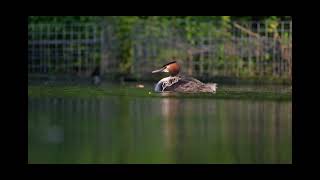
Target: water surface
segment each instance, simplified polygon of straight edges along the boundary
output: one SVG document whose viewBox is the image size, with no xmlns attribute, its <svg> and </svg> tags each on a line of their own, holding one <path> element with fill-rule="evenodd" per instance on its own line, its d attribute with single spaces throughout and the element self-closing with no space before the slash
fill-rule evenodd
<svg viewBox="0 0 320 180">
<path fill-rule="evenodd" d="M 29 96 L 28 101 L 28 157 L 29 163 L 292 163 L 292 105 L 291 101 L 254 100 L 238 99 L 183 98 L 118 96 L 113 95 L 101 97 L 49 97 L 43 96 L 37 97 Z"/>
</svg>

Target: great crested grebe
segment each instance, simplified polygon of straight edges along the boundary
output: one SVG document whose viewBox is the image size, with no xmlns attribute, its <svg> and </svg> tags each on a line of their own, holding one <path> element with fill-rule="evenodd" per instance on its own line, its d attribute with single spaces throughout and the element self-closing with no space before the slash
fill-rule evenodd
<svg viewBox="0 0 320 180">
<path fill-rule="evenodd" d="M 205 84 L 194 78 L 190 77 L 183 76 L 179 74 L 180 70 L 180 66 L 176 61 L 172 61 L 172 62 L 166 64 L 161 67 L 160 69 L 152 71 L 152 73 L 165 72 L 169 73 L 170 75 L 171 76 L 162 79 L 156 84 L 155 89 L 156 92 L 163 92 L 167 91 L 176 92 L 195 93 L 206 92 L 215 93 L 217 88 L 217 84 L 215 83 L 211 83 Z"/>
</svg>

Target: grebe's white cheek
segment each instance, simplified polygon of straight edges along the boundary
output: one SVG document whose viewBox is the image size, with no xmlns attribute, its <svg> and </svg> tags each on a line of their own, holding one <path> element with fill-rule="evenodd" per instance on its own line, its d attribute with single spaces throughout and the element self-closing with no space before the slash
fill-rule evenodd
<svg viewBox="0 0 320 180">
<path fill-rule="evenodd" d="M 164 72 L 169 72 L 168 68 L 167 68 L 162 71 Z"/>
</svg>

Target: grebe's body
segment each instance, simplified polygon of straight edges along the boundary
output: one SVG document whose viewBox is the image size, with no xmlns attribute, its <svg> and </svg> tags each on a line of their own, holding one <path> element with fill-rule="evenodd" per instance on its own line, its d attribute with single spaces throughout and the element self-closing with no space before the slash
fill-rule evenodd
<svg viewBox="0 0 320 180">
<path fill-rule="evenodd" d="M 205 84 L 198 80 L 194 78 L 180 75 L 179 76 L 180 68 L 179 64 L 175 61 L 167 64 L 158 70 L 153 71 L 152 73 L 162 72 L 166 72 L 170 73 L 170 76 L 162 79 L 156 84 L 155 89 L 156 92 L 163 92 L 167 91 L 172 92 L 176 92 L 195 93 L 206 92 L 215 93 L 217 88 L 217 84 L 215 83 L 209 84 Z"/>
</svg>

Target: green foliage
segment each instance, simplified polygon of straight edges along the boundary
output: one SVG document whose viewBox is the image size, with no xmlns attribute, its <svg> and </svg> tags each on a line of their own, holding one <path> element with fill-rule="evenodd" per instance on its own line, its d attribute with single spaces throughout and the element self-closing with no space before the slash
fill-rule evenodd
<svg viewBox="0 0 320 180">
<path fill-rule="evenodd" d="M 115 51 L 111 53 L 117 52 L 116 59 L 119 59 L 118 70 L 123 74 L 130 74 L 133 66 L 134 55 L 133 52 L 133 45 L 139 41 L 135 35 L 142 32 L 144 37 L 153 40 L 159 43 L 163 40 L 172 38 L 173 37 L 184 39 L 188 42 L 179 42 L 183 46 L 187 45 L 196 46 L 202 44 L 206 45 L 207 44 L 204 40 L 208 41 L 206 37 L 223 39 L 230 38 L 232 35 L 230 31 L 231 27 L 231 21 L 252 20 L 264 20 L 268 24 L 267 28 L 268 32 L 276 34 L 279 27 L 279 21 L 284 20 L 292 20 L 291 16 L 207 16 L 28 16 L 28 23 L 43 23 L 47 24 L 54 23 L 60 24 L 69 23 L 105 23 L 110 25 L 113 27 L 112 36 L 116 39 L 117 43 L 112 45 Z M 187 54 L 183 48 L 175 48 L 165 46 L 159 49 L 157 57 L 151 57 L 155 60 L 159 62 L 173 57 L 177 57 L 182 59 L 186 58 Z M 243 62 L 241 59 L 234 57 L 230 57 L 224 56 L 225 48 L 223 43 L 216 44 L 219 54 L 216 60 L 216 66 L 223 69 L 224 66 L 230 58 L 230 62 L 236 61 L 238 66 L 242 66 Z M 288 34 L 283 34 L 282 41 L 284 42 L 288 42 L 289 36 Z M 268 60 L 272 58 L 267 53 L 264 59 Z M 27 28 L 32 31 L 34 27 L 31 26 Z M 147 44 L 148 48 L 153 48 L 151 44 Z M 179 33 L 172 30 L 179 29 Z M 241 74 L 248 74 L 244 70 Z M 61 27 L 57 26 L 55 28 L 59 29 Z"/>
<path fill-rule="evenodd" d="M 132 54 L 133 54 L 131 33 L 132 31 L 133 25 L 137 22 L 139 18 L 136 16 L 121 16 L 117 17 L 106 17 L 104 20 L 112 24 L 115 28 L 114 30 L 115 36 L 119 42 L 119 57 L 120 61 L 119 66 L 120 72 L 126 74 L 130 72 L 130 68 L 132 67 Z"/>
<path fill-rule="evenodd" d="M 155 60 L 160 63 L 158 64 L 160 65 L 164 59 L 165 60 L 171 59 L 175 57 L 178 57 L 182 59 L 186 59 L 187 58 L 187 54 L 183 51 L 178 49 L 164 48 L 160 50 L 159 54 L 156 58 Z"/>
</svg>

